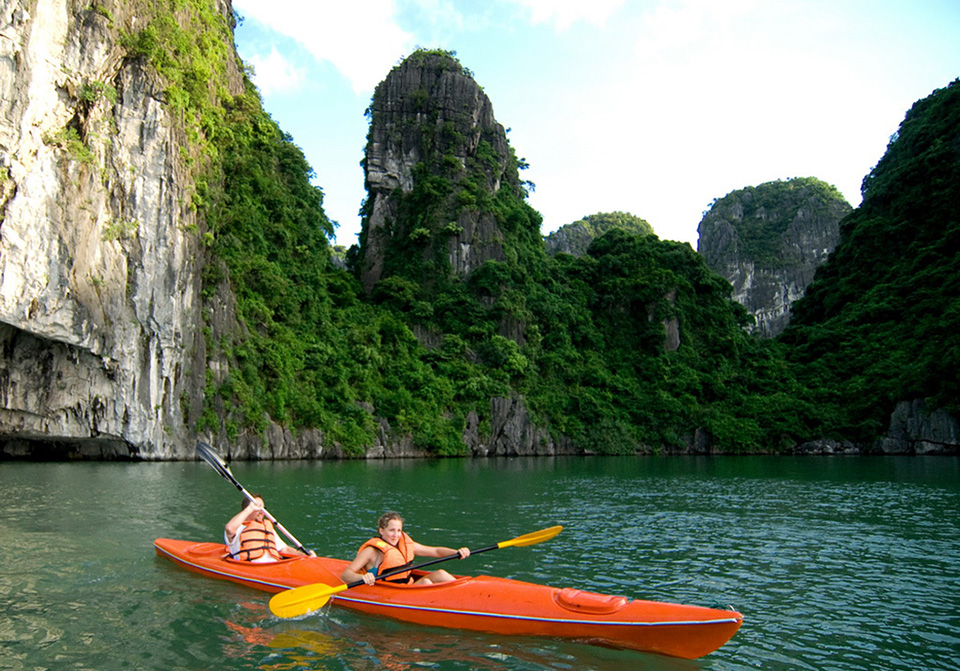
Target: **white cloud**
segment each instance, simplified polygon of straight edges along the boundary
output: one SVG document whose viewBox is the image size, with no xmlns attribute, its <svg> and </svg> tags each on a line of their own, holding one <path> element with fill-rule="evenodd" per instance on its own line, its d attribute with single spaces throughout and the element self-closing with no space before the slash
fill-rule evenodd
<svg viewBox="0 0 960 672">
<path fill-rule="evenodd" d="M 272 94 L 289 92 L 298 89 L 305 78 L 305 72 L 302 68 L 298 68 L 277 51 L 276 48 L 272 48 L 268 56 L 254 55 L 250 58 L 250 62 L 254 69 L 254 80 L 263 95 L 268 96 Z"/>
<path fill-rule="evenodd" d="M 510 142 L 532 167 L 522 175 L 538 184 L 530 203 L 543 214 L 545 231 L 598 211 L 625 210 L 649 220 L 661 237 L 697 243 L 696 226 L 709 202 L 733 189 L 796 176 L 814 176 L 836 185 L 855 206 L 859 201 L 859 182 L 882 155 L 888 138 L 913 102 L 956 76 L 957 49 L 948 25 L 957 23 L 941 9 L 930 9 L 936 23 L 915 3 L 892 0 L 883 9 L 821 0 L 773 4 L 758 0 L 485 0 L 370 0 L 352 4 L 322 0 L 233 0 L 237 11 L 248 20 L 245 59 L 256 67 L 260 88 L 301 85 L 304 95 L 326 95 L 321 107 L 332 115 L 320 126 L 314 118 L 295 128 L 298 115 L 284 115 L 321 175 L 330 216 L 343 224 L 339 239 L 360 229 L 356 209 L 361 199 L 362 176 L 357 176 L 365 128 L 358 105 L 414 45 L 454 49 L 487 89 L 502 123 L 515 129 Z M 270 52 L 270 41 L 297 69 Z M 357 96 L 342 95 L 348 79 Z M 293 50 L 280 33 L 302 45 Z M 314 61 L 334 66 L 313 69 Z"/>
<path fill-rule="evenodd" d="M 366 0 L 362 2 L 343 2 L 338 0 L 233 0 L 237 12 L 246 19 L 252 19 L 276 32 L 293 39 L 317 60 L 329 62 L 349 80 L 355 93 L 370 93 L 388 70 L 413 46 L 413 36 L 400 28 L 395 21 L 396 8 L 394 0 Z"/>
<path fill-rule="evenodd" d="M 524 7 L 530 11 L 530 20 L 533 25 L 553 22 L 558 30 L 562 31 L 568 29 L 575 23 L 579 21 L 584 21 L 598 25 L 602 25 L 614 11 L 624 4 L 624 0 L 592 0 L 588 3 L 581 0 L 509 0 Z"/>
</svg>

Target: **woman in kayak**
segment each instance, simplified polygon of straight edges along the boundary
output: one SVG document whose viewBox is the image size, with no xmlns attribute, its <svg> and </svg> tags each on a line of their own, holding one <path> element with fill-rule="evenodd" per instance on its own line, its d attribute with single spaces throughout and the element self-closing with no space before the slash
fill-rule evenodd
<svg viewBox="0 0 960 672">
<path fill-rule="evenodd" d="M 341 579 L 347 584 L 361 579 L 368 585 L 373 585 L 377 575 L 381 575 L 392 569 L 409 563 L 417 556 L 437 558 L 458 554 L 462 560 L 470 555 L 470 549 L 465 547 L 457 549 L 442 547 L 425 546 L 416 542 L 403 531 L 403 519 L 398 513 L 388 512 L 381 516 L 378 525 L 379 537 L 372 538 L 361 546 L 355 559 L 341 574 Z M 396 574 L 383 580 L 398 583 L 414 583 L 421 585 L 440 583 L 451 581 L 455 578 L 445 570 L 437 570 L 416 580 L 409 571 Z"/>
<path fill-rule="evenodd" d="M 258 495 L 253 495 L 253 500 L 243 498 L 241 511 L 227 522 L 224 535 L 231 558 L 260 563 L 265 562 L 273 562 L 282 559 L 283 555 L 306 555 L 299 550 L 286 545 L 275 529 L 271 521 L 264 516 L 264 500 Z M 316 555 L 311 550 L 310 555 Z"/>
</svg>

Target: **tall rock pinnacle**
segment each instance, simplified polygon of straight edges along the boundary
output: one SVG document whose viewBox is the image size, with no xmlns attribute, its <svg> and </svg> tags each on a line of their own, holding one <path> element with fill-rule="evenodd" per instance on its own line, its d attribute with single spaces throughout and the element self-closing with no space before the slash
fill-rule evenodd
<svg viewBox="0 0 960 672">
<path fill-rule="evenodd" d="M 502 126 L 495 120 L 490 100 L 466 69 L 448 51 L 417 51 L 392 70 L 375 91 L 369 113 L 371 121 L 365 157 L 367 199 L 360 241 L 360 276 L 367 293 L 386 276 L 401 275 L 429 285 L 430 279 L 453 275 L 463 277 L 489 259 L 505 259 L 503 225 L 496 213 L 498 192 L 504 187 L 520 198 L 522 193 L 517 165 Z"/>
</svg>

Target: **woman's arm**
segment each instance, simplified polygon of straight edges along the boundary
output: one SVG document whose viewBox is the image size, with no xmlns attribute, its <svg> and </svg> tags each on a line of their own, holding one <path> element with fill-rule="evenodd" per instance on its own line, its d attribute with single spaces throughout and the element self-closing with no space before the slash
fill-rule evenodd
<svg viewBox="0 0 960 672">
<path fill-rule="evenodd" d="M 438 558 L 456 554 L 460 554 L 460 559 L 464 559 L 470 555 L 470 551 L 468 547 L 463 547 L 456 549 L 445 547 L 426 546 L 417 542 L 413 542 L 413 550 L 416 556 Z"/>
<path fill-rule="evenodd" d="M 376 565 L 379 559 L 382 554 L 377 550 L 371 546 L 367 546 L 360 551 L 350 565 L 342 571 L 340 578 L 346 583 L 351 583 L 358 580 L 362 580 L 368 585 L 372 585 L 375 581 L 375 575 L 368 570 Z"/>
<path fill-rule="evenodd" d="M 250 502 L 247 506 L 228 521 L 225 526 L 225 533 L 228 539 L 232 539 L 236 534 L 240 526 L 245 522 L 247 518 L 260 509 L 255 502 Z"/>
</svg>

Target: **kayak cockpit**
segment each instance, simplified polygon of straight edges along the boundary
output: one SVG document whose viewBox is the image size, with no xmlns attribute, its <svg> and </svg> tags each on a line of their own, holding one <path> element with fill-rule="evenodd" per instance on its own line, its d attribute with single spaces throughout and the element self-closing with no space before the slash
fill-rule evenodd
<svg viewBox="0 0 960 672">
<path fill-rule="evenodd" d="M 254 564 L 262 564 L 281 565 L 303 559 L 303 556 L 295 555 L 284 556 L 280 560 L 276 560 L 271 562 L 257 563 L 246 560 L 238 559 L 230 557 L 228 548 L 225 544 L 213 542 L 199 542 L 186 547 L 183 551 L 184 554 L 195 559 L 204 558 L 212 559 L 217 558 L 230 564 L 234 564 L 244 566 L 248 566 Z"/>
</svg>

